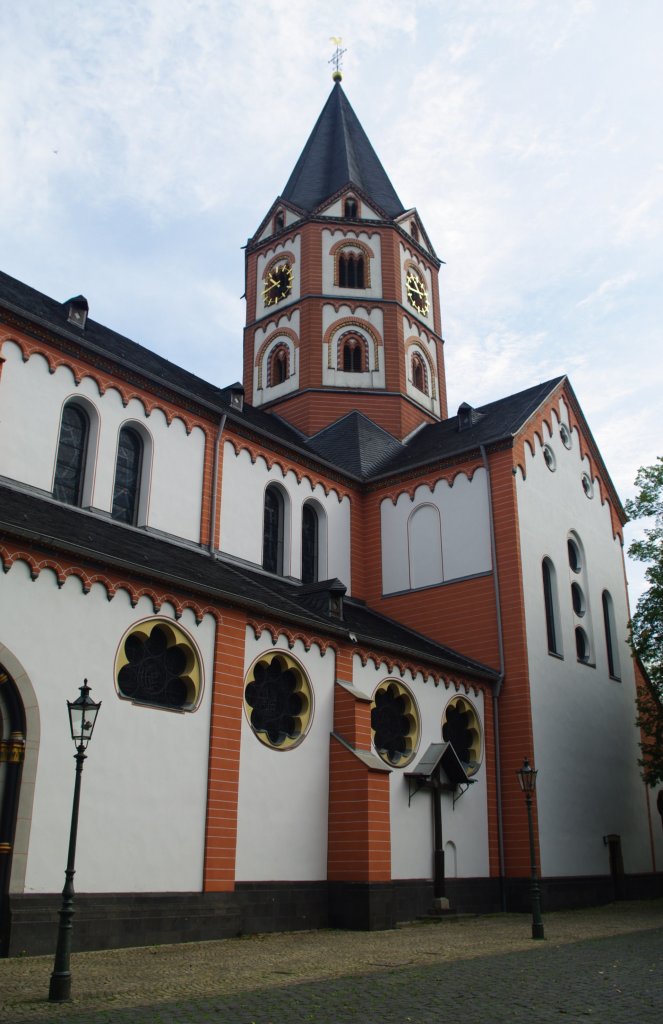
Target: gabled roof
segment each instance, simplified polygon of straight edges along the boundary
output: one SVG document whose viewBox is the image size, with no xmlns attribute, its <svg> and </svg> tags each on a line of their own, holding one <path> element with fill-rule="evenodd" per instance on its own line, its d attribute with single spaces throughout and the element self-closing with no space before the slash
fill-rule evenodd
<svg viewBox="0 0 663 1024">
<path fill-rule="evenodd" d="M 348 184 L 357 186 L 392 219 L 404 213 L 404 208 L 348 100 L 339 82 L 336 82 L 287 183 L 282 193 L 282 199 L 290 202 L 310 213 L 324 201 Z"/>
<path fill-rule="evenodd" d="M 403 450 L 403 445 L 387 432 L 358 411 L 353 411 L 319 432 L 308 440 L 308 446 L 328 461 L 357 477 L 365 478 L 376 472 L 385 462 L 398 456 Z"/>
</svg>

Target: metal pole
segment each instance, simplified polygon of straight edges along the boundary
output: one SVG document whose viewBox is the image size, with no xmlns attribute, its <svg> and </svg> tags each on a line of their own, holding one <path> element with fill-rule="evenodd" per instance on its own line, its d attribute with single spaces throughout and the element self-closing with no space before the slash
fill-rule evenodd
<svg viewBox="0 0 663 1024">
<path fill-rule="evenodd" d="M 441 797 L 439 775 L 433 781 L 433 787 L 432 791 L 434 815 L 434 899 L 437 900 L 445 897 L 445 857 L 442 842 Z"/>
<path fill-rule="evenodd" d="M 526 800 L 528 820 L 530 851 L 531 877 L 532 934 L 532 939 L 544 939 L 544 927 L 541 914 L 540 891 L 537 875 L 535 846 L 531 804 L 532 804 L 531 792 L 525 792 Z"/>
<path fill-rule="evenodd" d="M 84 747 L 80 745 L 75 756 L 76 770 L 69 842 L 67 866 L 65 872 L 65 883 L 62 893 L 62 904 L 59 914 L 60 920 L 53 972 L 50 979 L 49 1001 L 58 1002 L 66 1001 L 70 998 L 71 984 L 70 959 L 72 939 L 75 891 L 73 883 L 80 797 L 83 763 L 86 758 Z"/>
</svg>

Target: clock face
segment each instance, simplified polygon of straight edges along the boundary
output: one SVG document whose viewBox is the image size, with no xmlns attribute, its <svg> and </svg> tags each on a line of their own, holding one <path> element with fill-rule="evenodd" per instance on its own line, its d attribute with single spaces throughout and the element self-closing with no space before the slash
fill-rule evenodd
<svg viewBox="0 0 663 1024">
<path fill-rule="evenodd" d="M 426 315 L 429 310 L 429 303 L 427 289 L 421 277 L 414 271 L 410 270 L 407 274 L 406 279 L 406 287 L 408 300 L 411 306 L 421 314 Z"/>
<path fill-rule="evenodd" d="M 289 262 L 284 262 L 273 267 L 268 273 L 264 282 L 263 295 L 264 305 L 269 306 L 274 305 L 286 298 L 291 292 L 292 288 L 293 272 Z"/>
</svg>

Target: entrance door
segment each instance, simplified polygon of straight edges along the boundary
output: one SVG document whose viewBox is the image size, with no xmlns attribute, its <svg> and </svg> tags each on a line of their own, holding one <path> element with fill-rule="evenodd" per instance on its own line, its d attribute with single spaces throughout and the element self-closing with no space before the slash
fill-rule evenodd
<svg viewBox="0 0 663 1024">
<path fill-rule="evenodd" d="M 13 680 L 2 664 L 0 664 L 0 956 L 7 955 L 9 936 L 9 888 L 21 776 L 25 750 L 25 719 L 22 704 Z"/>
<path fill-rule="evenodd" d="M 624 868 L 620 834 L 611 834 L 604 837 L 604 841 L 608 847 L 609 857 L 610 871 L 613 883 L 614 893 L 614 900 L 624 899 Z"/>
</svg>

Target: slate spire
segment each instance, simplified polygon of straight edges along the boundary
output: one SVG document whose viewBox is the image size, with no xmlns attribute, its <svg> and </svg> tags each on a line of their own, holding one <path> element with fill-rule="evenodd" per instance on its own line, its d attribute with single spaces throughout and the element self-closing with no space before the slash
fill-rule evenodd
<svg viewBox="0 0 663 1024">
<path fill-rule="evenodd" d="M 331 92 L 281 196 L 309 213 L 348 184 L 358 187 L 368 198 L 373 200 L 391 219 L 404 213 L 404 208 L 349 102 L 344 93 L 339 80 L 336 80 Z"/>
</svg>

